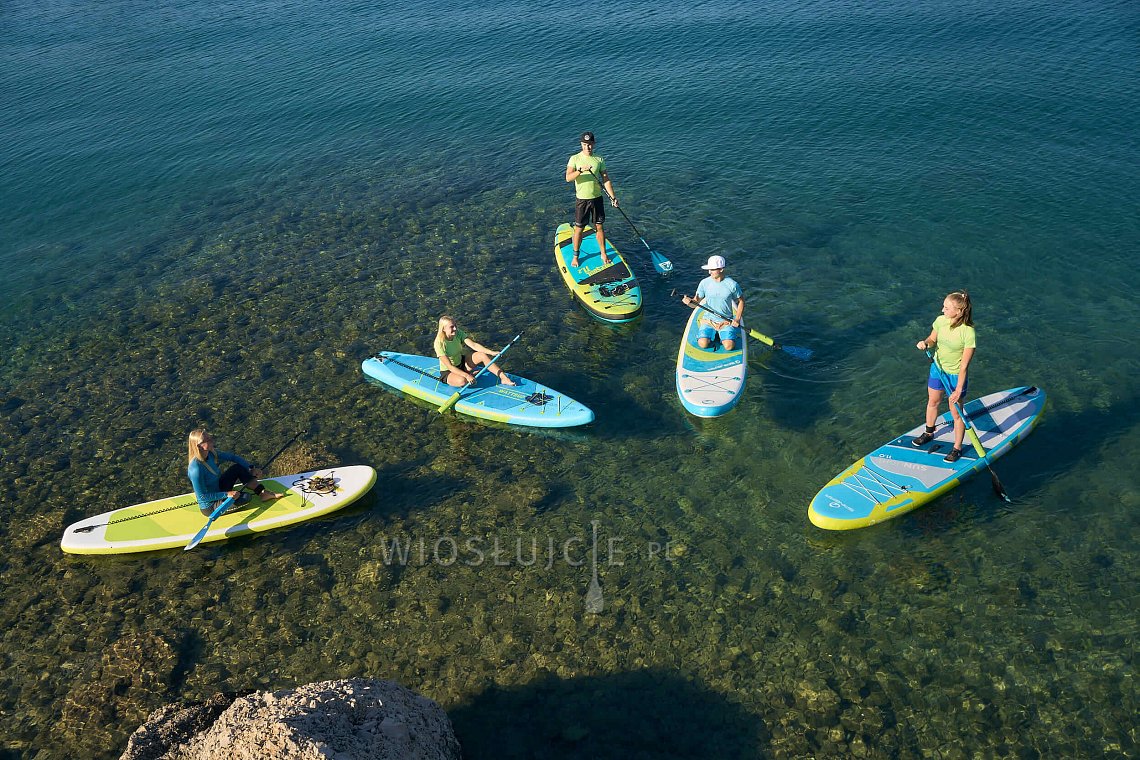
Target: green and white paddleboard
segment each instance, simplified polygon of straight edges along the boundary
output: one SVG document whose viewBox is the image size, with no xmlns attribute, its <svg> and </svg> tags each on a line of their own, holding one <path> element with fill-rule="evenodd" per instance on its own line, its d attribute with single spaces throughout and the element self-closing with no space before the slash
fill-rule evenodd
<svg viewBox="0 0 1140 760">
<path fill-rule="evenodd" d="M 252 495 L 250 502 L 217 518 L 202 542 L 216 541 L 291 525 L 312 519 L 347 506 L 368 492 L 376 480 L 376 471 L 369 465 L 352 465 L 264 479 L 260 481 L 269 490 L 287 495 L 267 503 Z M 190 493 L 117 509 L 76 522 L 65 530 L 61 543 L 63 552 L 78 554 L 125 554 L 172 548 L 184 548 L 208 520 L 200 511 L 195 496 Z"/>
</svg>

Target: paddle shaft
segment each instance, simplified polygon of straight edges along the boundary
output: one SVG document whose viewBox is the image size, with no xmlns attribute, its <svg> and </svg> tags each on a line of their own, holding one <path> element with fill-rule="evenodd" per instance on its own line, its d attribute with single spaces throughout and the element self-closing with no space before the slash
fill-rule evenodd
<svg viewBox="0 0 1140 760">
<path fill-rule="evenodd" d="M 732 322 L 734 318 L 729 317 L 718 311 L 710 308 L 695 300 L 695 297 L 690 297 L 691 301 L 696 307 L 704 310 L 728 322 Z M 779 348 L 772 339 L 756 331 L 741 325 L 742 329 L 744 329 L 754 338 L 775 348 Z M 673 291 L 674 295 L 677 292 Z"/>
<path fill-rule="evenodd" d="M 993 468 L 970 419 L 966 413 L 962 404 L 950 401 L 951 390 L 949 380 L 934 354 L 927 348 L 925 352 L 938 374 L 949 402 L 956 410 L 965 427 L 967 435 L 977 455 L 985 464 L 991 475 L 992 483 L 995 493 L 1006 502 L 1010 501 L 1001 482 Z"/>
<path fill-rule="evenodd" d="M 301 436 L 308 432 L 303 429 L 299 431 L 273 455 L 269 458 L 263 466 L 259 468 L 264 474 L 272 463 L 288 448 Z"/>
<path fill-rule="evenodd" d="M 652 249 L 629 217 L 620 206 L 614 200 L 613 196 L 610 196 L 611 204 L 618 210 L 650 254 L 653 264 L 660 274 L 664 274 L 673 270 L 673 265 L 665 256 Z M 601 185 L 601 180 L 593 173 L 592 169 L 587 168 L 585 172 L 590 173 Z"/>
<path fill-rule="evenodd" d="M 439 407 L 438 412 L 442 414 L 451 409 L 457 402 L 464 391 L 478 380 L 479 376 L 491 366 L 496 363 L 503 354 L 522 336 L 520 332 L 488 362 L 481 368 L 476 373 L 469 382 L 463 386 L 443 405 Z"/>
<path fill-rule="evenodd" d="M 986 452 L 974 430 L 969 418 L 965 413 L 963 406 L 957 402 L 952 402 L 948 399 L 952 392 L 948 377 L 933 354 L 927 348 L 926 353 L 938 373 L 941 382 L 947 395 L 948 401 L 958 412 L 960 418 L 963 422 L 972 445 L 979 457 L 986 458 Z"/>
</svg>

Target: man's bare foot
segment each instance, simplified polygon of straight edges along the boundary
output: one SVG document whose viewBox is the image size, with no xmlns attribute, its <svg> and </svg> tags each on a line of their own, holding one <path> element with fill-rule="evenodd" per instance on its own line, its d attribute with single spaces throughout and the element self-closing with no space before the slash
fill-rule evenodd
<svg viewBox="0 0 1140 760">
<path fill-rule="evenodd" d="M 576 268 L 580 266 L 579 258 L 577 253 L 575 253 L 571 261 L 571 266 Z"/>
<path fill-rule="evenodd" d="M 287 494 L 273 492 L 267 489 L 266 489 L 260 494 L 261 502 L 270 501 L 278 499 L 283 497 Z"/>
<path fill-rule="evenodd" d="M 514 386 L 518 385 L 504 372 L 501 372 L 499 376 L 500 382 L 501 384 L 509 386 Z"/>
</svg>

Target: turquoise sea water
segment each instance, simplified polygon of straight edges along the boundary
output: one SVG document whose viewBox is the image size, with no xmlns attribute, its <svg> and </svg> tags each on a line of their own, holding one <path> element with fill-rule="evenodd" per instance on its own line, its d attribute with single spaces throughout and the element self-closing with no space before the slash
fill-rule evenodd
<svg viewBox="0 0 1140 760">
<path fill-rule="evenodd" d="M 147 712 L 169 701 L 359 675 L 400 680 L 445 706 L 469 757 L 600 756 L 1135 757 L 1140 434 L 1135 253 L 1140 245 L 1140 15 L 1131 2 L 707 2 L 671 7 L 632 1 L 555 9 L 539 3 L 159 2 L 9 2 L 0 7 L 0 258 L 6 285 L 0 307 L 0 579 L 0 757 L 115 757 Z M 971 391 L 1040 384 L 1050 399 L 1038 431 L 995 466 L 1014 504 L 997 502 L 984 475 L 909 516 L 854 533 L 825 533 L 807 523 L 807 502 L 832 475 L 920 418 L 926 362 L 916 349 L 949 290 L 971 291 L 980 338 Z M 358 505 L 315 524 L 183 552 L 105 559 L 63 556 L 57 544 L 66 524 L 103 510 L 185 490 L 185 434 L 208 423 L 224 447 L 263 459 L 302 427 L 310 454 L 378 467 L 378 487 Z M 363 382 L 359 362 L 379 349 L 428 353 L 436 318 L 446 310 L 489 345 L 525 332 L 508 366 L 589 404 L 599 420 L 583 432 L 550 436 L 442 418 Z M 679 272 L 662 281 L 618 213 L 607 230 L 643 279 L 646 314 L 631 326 L 610 329 L 576 310 L 552 266 L 553 231 L 572 211 L 562 171 L 582 129 L 596 130 L 625 211 Z M 672 363 L 686 315 L 669 291 L 694 288 L 709 253 L 725 254 L 758 330 L 817 352 L 808 364 L 754 346 L 747 396 L 727 418 L 701 423 L 675 400 Z M 604 610 L 585 611 L 595 519 Z"/>
</svg>

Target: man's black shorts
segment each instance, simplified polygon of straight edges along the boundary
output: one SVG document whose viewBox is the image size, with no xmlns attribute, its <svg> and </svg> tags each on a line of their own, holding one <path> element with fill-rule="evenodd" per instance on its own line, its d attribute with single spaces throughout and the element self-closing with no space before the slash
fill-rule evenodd
<svg viewBox="0 0 1140 760">
<path fill-rule="evenodd" d="M 592 222 L 595 226 L 603 224 L 605 220 L 605 211 L 602 196 L 591 199 L 578 199 L 576 203 L 574 227 L 581 227 L 586 226 L 588 217 L 592 217 Z"/>
</svg>

